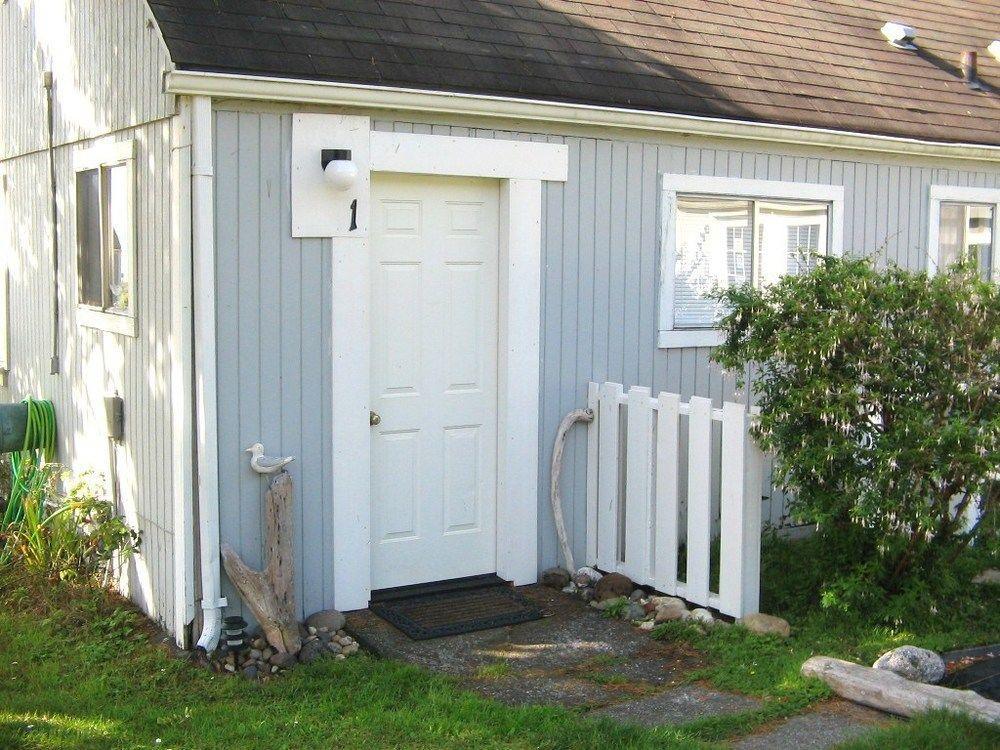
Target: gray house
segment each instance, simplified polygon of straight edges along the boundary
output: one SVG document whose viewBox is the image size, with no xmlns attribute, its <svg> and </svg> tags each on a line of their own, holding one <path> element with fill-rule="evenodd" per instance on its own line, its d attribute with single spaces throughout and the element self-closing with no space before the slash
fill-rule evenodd
<svg viewBox="0 0 1000 750">
<path fill-rule="evenodd" d="M 588 382 L 609 382 L 725 402 L 741 398 L 711 359 L 718 309 L 705 295 L 714 285 L 766 282 L 801 269 L 802 251 L 873 253 L 885 262 L 927 270 L 969 251 L 997 275 L 1000 205 L 1000 24 L 994 2 L 797 2 L 661 0 L 436 0 L 421 3 L 314 0 L 10 0 L 0 5 L 0 322 L 0 398 L 47 397 L 58 406 L 60 460 L 77 469 L 96 468 L 144 542 L 120 586 L 183 643 L 213 644 L 222 612 L 240 612 L 240 598 L 220 570 L 219 543 L 230 542 L 251 566 L 261 563 L 263 480 L 249 469 L 246 447 L 260 441 L 269 455 L 294 455 L 297 601 L 302 612 L 366 607 L 372 590 L 485 573 L 526 584 L 558 557 L 548 497 L 551 444 L 562 415 L 587 404 Z M 587 438 L 582 429 L 567 444 L 562 484 L 567 530 L 577 560 L 588 557 Z M 125 439 L 108 440 L 103 398 L 116 393 L 125 399 Z M 782 523 L 781 500 L 763 492 L 764 521 Z"/>
</svg>

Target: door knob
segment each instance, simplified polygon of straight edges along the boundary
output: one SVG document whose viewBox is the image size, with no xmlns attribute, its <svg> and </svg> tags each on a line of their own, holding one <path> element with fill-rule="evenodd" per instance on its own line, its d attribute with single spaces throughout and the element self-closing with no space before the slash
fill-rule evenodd
<svg viewBox="0 0 1000 750">
<path fill-rule="evenodd" d="M 380 424 L 381 418 L 379 414 L 373 411 L 370 411 L 370 426 L 376 426 Z"/>
</svg>

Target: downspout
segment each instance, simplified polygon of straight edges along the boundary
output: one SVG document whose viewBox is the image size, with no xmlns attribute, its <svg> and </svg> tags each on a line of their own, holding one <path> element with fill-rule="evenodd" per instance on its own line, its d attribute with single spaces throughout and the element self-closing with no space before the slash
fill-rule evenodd
<svg viewBox="0 0 1000 750">
<path fill-rule="evenodd" d="M 197 454 L 198 469 L 197 478 L 203 621 L 202 633 L 197 646 L 208 652 L 215 651 L 221 631 L 222 609 L 228 603 L 221 595 L 217 428 L 215 280 L 213 132 L 212 99 L 206 96 L 194 96 L 192 100 L 192 144 L 191 177 L 195 379 Z"/>
<path fill-rule="evenodd" d="M 51 241 L 51 258 L 53 278 L 52 316 L 50 374 L 54 375 L 60 373 L 59 344 L 59 259 L 57 203 L 57 185 L 54 150 L 53 74 L 47 69 L 43 74 L 43 86 L 45 90 L 46 106 L 48 168 L 50 187 L 50 215 L 52 236 Z"/>
</svg>

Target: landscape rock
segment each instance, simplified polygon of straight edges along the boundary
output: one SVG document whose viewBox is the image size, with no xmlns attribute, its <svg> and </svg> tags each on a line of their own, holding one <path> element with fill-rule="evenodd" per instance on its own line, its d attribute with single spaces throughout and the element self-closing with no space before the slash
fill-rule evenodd
<svg viewBox="0 0 1000 750">
<path fill-rule="evenodd" d="M 578 590 L 576 584 L 571 581 L 566 586 L 561 589 L 562 593 L 572 594 L 576 594 Z"/>
<path fill-rule="evenodd" d="M 625 610 L 624 619 L 633 621 L 642 620 L 646 615 L 644 607 L 636 602 L 631 602 Z"/>
<path fill-rule="evenodd" d="M 294 665 L 297 660 L 295 654 L 285 653 L 274 653 L 268 661 L 271 665 L 280 669 L 286 669 Z"/>
<path fill-rule="evenodd" d="M 682 600 L 675 598 L 668 597 L 667 600 L 657 606 L 655 612 L 655 622 L 660 623 L 684 619 L 688 612 L 686 605 Z"/>
<path fill-rule="evenodd" d="M 582 567 L 573 575 L 573 580 L 578 586 L 583 587 L 592 586 L 603 577 L 600 572 L 591 567 Z"/>
<path fill-rule="evenodd" d="M 712 625 L 715 623 L 715 619 L 711 612 L 704 608 L 696 608 L 690 612 L 692 619 L 706 625 Z"/>
<path fill-rule="evenodd" d="M 642 589 L 636 589 L 632 591 L 630 596 L 630 600 L 634 602 L 639 602 L 645 598 L 646 594 Z"/>
<path fill-rule="evenodd" d="M 790 636 L 790 627 L 788 622 L 782 618 L 762 613 L 753 613 L 742 618 L 738 621 L 742 626 L 754 633 L 761 635 L 776 635 L 786 638 Z"/>
<path fill-rule="evenodd" d="M 638 627 L 643 630 L 649 631 L 653 629 L 656 624 L 651 618 L 650 620 L 646 620 L 640 623 Z"/>
<path fill-rule="evenodd" d="M 985 584 L 1000 585 L 1000 569 L 989 568 L 984 570 L 975 576 L 972 580 L 973 584 L 981 585 Z"/>
<path fill-rule="evenodd" d="M 317 659 L 322 655 L 324 647 L 318 639 L 304 643 L 297 656 L 299 662 L 306 664 L 311 663 Z"/>
<path fill-rule="evenodd" d="M 326 644 L 327 650 L 334 654 L 338 654 L 342 652 L 342 646 L 338 643 L 334 642 L 330 642 Z"/>
<path fill-rule="evenodd" d="M 560 567 L 553 567 L 545 570 L 541 573 L 539 581 L 543 585 L 547 587 L 559 590 L 564 588 L 571 581 L 571 576 L 569 572 Z"/>
<path fill-rule="evenodd" d="M 594 586 L 595 599 L 599 601 L 624 597 L 628 597 L 634 589 L 634 583 L 626 576 L 619 573 L 611 573 L 602 577 Z"/>
<path fill-rule="evenodd" d="M 940 681 L 945 675 L 945 665 L 943 660 L 936 652 L 910 645 L 905 645 L 892 650 L 879 657 L 873 665 L 873 668 L 889 671 L 911 681 L 934 684 Z"/>
<path fill-rule="evenodd" d="M 248 679 L 254 680 L 258 678 L 258 674 L 259 674 L 257 666 L 252 664 L 244 668 L 242 674 Z"/>
<path fill-rule="evenodd" d="M 325 628 L 329 631 L 337 631 L 343 628 L 346 621 L 345 616 L 340 612 L 333 609 L 319 611 L 311 615 L 306 619 L 305 623 L 307 627 L 313 627 L 317 629 Z"/>
</svg>

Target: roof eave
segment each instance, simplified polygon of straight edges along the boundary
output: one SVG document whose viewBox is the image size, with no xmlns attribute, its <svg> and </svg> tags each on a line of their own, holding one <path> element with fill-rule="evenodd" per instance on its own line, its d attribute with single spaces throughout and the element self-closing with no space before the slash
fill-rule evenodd
<svg viewBox="0 0 1000 750">
<path fill-rule="evenodd" d="M 255 100 L 465 115 L 678 133 L 860 151 L 992 162 L 1000 162 L 1000 146 L 929 141 L 893 136 L 739 120 L 496 96 L 331 82 L 314 80 L 202 71 L 174 70 L 165 74 L 165 86 L 168 93 Z"/>
</svg>

